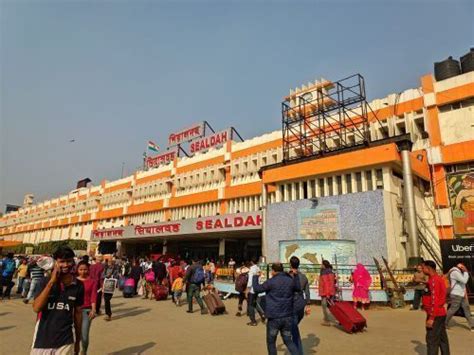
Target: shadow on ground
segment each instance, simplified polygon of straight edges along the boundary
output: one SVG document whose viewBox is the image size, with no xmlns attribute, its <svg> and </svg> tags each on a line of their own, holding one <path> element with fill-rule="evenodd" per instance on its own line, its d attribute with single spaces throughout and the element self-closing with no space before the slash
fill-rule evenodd
<svg viewBox="0 0 474 355">
<path fill-rule="evenodd" d="M 412 340 L 411 343 L 415 345 L 414 351 L 416 354 L 423 355 L 427 354 L 427 348 L 425 344 L 420 342 L 421 341 Z"/>
<path fill-rule="evenodd" d="M 304 354 L 315 354 L 317 353 L 315 349 L 319 345 L 320 341 L 320 337 L 319 339 L 315 334 L 311 333 L 312 334 L 308 334 L 306 338 L 302 338 L 302 343 L 304 351 Z M 289 355 L 290 354 L 285 345 L 284 344 L 280 344 L 277 348 L 278 352 L 284 352 L 285 355 Z"/>
<path fill-rule="evenodd" d="M 112 318 L 113 321 L 116 320 L 122 319 L 123 318 L 136 316 L 150 311 L 152 309 L 148 308 L 144 309 L 135 308 L 135 310 L 117 315 L 118 316 L 113 315 Z"/>
<path fill-rule="evenodd" d="M 126 348 L 123 349 L 115 352 L 109 353 L 109 355 L 138 355 L 143 354 L 143 352 L 154 347 L 157 344 L 154 342 L 149 342 L 142 345 L 134 346 Z"/>
<path fill-rule="evenodd" d="M 0 327 L 0 331 L 2 331 L 14 328 L 17 326 L 6 326 L 4 327 Z"/>
<path fill-rule="evenodd" d="M 0 312 L 0 316 L 4 316 L 9 314 L 12 312 L 2 312 L 1 314 Z"/>
</svg>

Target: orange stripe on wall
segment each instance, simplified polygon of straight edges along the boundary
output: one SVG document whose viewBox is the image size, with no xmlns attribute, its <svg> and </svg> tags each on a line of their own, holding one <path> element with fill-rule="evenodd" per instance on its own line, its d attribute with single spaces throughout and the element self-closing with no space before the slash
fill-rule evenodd
<svg viewBox="0 0 474 355">
<path fill-rule="evenodd" d="M 395 144 L 388 144 L 347 153 L 308 161 L 300 163 L 287 165 L 272 169 L 263 171 L 263 182 L 266 184 L 280 181 L 293 180 L 316 175 L 327 174 L 343 170 L 359 169 L 384 163 L 391 162 L 398 162 L 400 157 Z"/>
<path fill-rule="evenodd" d="M 210 202 L 214 202 L 218 200 L 218 190 L 210 190 L 212 191 L 207 191 L 188 195 L 176 197 L 170 199 L 169 206 L 171 208 L 179 207 L 198 204 Z"/>
<path fill-rule="evenodd" d="M 445 170 L 443 166 L 439 165 L 440 166 L 434 166 L 433 173 L 433 182 L 435 193 L 435 206 L 442 207 L 447 207 L 449 204 Z"/>
<path fill-rule="evenodd" d="M 104 193 L 108 193 L 120 190 L 127 189 L 131 187 L 131 182 L 125 182 L 127 183 L 119 184 L 114 186 L 108 187 L 105 188 Z"/>
<path fill-rule="evenodd" d="M 422 90 L 424 94 L 433 93 L 434 91 L 434 83 L 433 76 L 430 74 L 428 74 L 421 77 L 421 82 Z"/>
<path fill-rule="evenodd" d="M 240 150 L 231 153 L 231 160 L 250 155 L 268 150 L 280 147 L 282 147 L 282 139 L 278 139 L 273 141 L 272 141 L 261 144 Z"/>
<path fill-rule="evenodd" d="M 85 213 L 87 214 L 83 214 L 80 219 L 81 219 L 81 222 L 87 222 L 91 220 L 91 214 L 89 213 Z"/>
<path fill-rule="evenodd" d="M 412 169 L 416 175 L 422 178 L 427 181 L 431 181 L 431 175 L 428 163 L 427 155 L 425 150 L 421 150 L 423 151 L 417 151 L 411 152 L 410 157 L 410 158 Z M 422 158 L 421 162 L 418 158 L 418 155 L 419 156 L 423 157 Z"/>
<path fill-rule="evenodd" d="M 437 146 L 441 144 L 441 135 L 439 123 L 438 112 L 438 108 L 436 107 L 431 107 L 427 109 L 428 129 L 430 141 L 432 146 Z"/>
<path fill-rule="evenodd" d="M 80 222 L 79 221 L 79 216 L 74 216 L 72 217 L 71 218 L 71 222 L 72 224 Z"/>
<path fill-rule="evenodd" d="M 228 209 L 227 208 L 227 201 L 221 201 L 220 204 L 219 208 L 219 212 L 221 215 L 226 214 Z"/>
<path fill-rule="evenodd" d="M 157 201 L 147 202 L 135 205 L 130 206 L 129 205 L 127 214 L 129 215 L 133 214 L 142 213 L 146 212 L 159 210 L 163 208 L 163 200 L 159 200 Z"/>
<path fill-rule="evenodd" d="M 260 182 L 253 182 L 255 183 L 251 183 L 233 186 L 227 187 L 225 189 L 225 198 L 227 199 L 231 199 L 246 196 L 260 195 L 262 191 L 262 183 Z"/>
<path fill-rule="evenodd" d="M 99 211 L 97 214 L 97 219 L 104 219 L 116 217 L 124 215 L 123 214 L 123 208 L 119 207 L 121 208 L 110 209 L 112 210 Z"/>
<path fill-rule="evenodd" d="M 224 155 L 202 161 L 176 168 L 176 174 L 179 174 L 207 167 L 208 166 L 225 163 L 224 162 Z"/>
<path fill-rule="evenodd" d="M 436 93 L 436 102 L 438 106 L 443 105 L 454 102 L 469 98 L 474 96 L 474 83 L 470 83 L 463 85 L 449 89 L 448 90 Z"/>
<path fill-rule="evenodd" d="M 153 181 L 168 177 L 172 176 L 171 175 L 171 170 L 167 171 L 144 177 L 136 180 L 136 185 L 143 184 Z"/>
<path fill-rule="evenodd" d="M 472 141 L 468 141 L 454 144 L 441 147 L 443 160 L 443 164 L 453 164 L 462 162 L 467 161 L 474 160 L 474 140 L 470 140 Z"/>
<path fill-rule="evenodd" d="M 442 239 L 453 239 L 454 237 L 454 230 L 452 226 L 439 226 L 437 227 L 439 238 Z"/>
</svg>

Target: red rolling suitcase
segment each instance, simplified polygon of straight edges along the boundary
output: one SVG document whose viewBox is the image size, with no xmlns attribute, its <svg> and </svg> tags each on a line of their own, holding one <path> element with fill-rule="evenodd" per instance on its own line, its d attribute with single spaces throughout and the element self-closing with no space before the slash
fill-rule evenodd
<svg viewBox="0 0 474 355">
<path fill-rule="evenodd" d="M 224 304 L 217 293 L 215 292 L 210 291 L 209 293 L 203 296 L 203 299 L 211 315 L 215 315 L 222 314 L 226 313 L 226 309 Z"/>
<path fill-rule="evenodd" d="M 367 323 L 365 318 L 354 308 L 352 303 L 346 302 L 330 301 L 329 304 L 329 309 L 332 314 L 345 330 L 349 333 L 363 331 L 363 329 L 367 327 Z"/>
<path fill-rule="evenodd" d="M 156 301 L 162 300 L 166 300 L 168 296 L 169 291 L 168 288 L 162 285 L 155 285 L 153 288 L 153 294 L 155 298 Z"/>
</svg>

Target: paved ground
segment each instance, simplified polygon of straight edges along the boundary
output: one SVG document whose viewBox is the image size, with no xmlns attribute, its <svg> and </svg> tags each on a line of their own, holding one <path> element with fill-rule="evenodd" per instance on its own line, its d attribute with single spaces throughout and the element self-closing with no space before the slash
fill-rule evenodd
<svg viewBox="0 0 474 355">
<path fill-rule="evenodd" d="M 197 312 L 193 314 L 187 314 L 184 307 L 179 308 L 167 301 L 158 302 L 138 299 L 123 299 L 120 295 L 112 299 L 114 321 L 105 322 L 102 316 L 93 321 L 91 332 L 91 342 L 89 354 L 109 354 L 114 355 L 139 354 L 266 354 L 265 335 L 265 327 L 260 324 L 256 327 L 246 326 L 247 318 L 235 318 L 236 306 L 236 299 L 230 299 L 225 302 L 230 314 L 214 317 L 208 315 L 202 316 Z M 395 310 L 379 308 L 365 312 L 369 326 L 366 332 L 353 335 L 347 334 L 336 327 L 321 327 L 321 308 L 313 305 L 311 315 L 302 321 L 301 330 L 306 354 L 426 354 L 426 348 L 424 342 L 424 315 L 422 311 Z M 33 332 L 35 317 L 30 305 L 25 305 L 18 300 L 0 302 L 0 354 L 28 354 Z M 474 333 L 468 331 L 464 318 L 457 325 L 452 327 L 449 333 L 452 355 L 472 354 L 474 347 Z M 284 347 L 279 339 L 279 349 L 284 355 Z"/>
</svg>

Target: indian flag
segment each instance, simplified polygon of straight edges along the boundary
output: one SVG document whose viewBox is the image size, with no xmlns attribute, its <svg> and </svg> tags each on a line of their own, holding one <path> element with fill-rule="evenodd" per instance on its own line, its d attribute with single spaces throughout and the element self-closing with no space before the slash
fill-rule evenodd
<svg viewBox="0 0 474 355">
<path fill-rule="evenodd" d="M 148 149 L 153 151 L 158 152 L 160 148 L 159 147 L 157 144 L 152 141 L 148 141 Z"/>
</svg>

